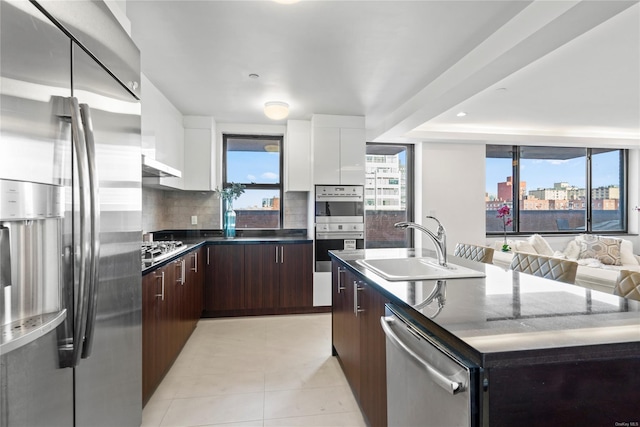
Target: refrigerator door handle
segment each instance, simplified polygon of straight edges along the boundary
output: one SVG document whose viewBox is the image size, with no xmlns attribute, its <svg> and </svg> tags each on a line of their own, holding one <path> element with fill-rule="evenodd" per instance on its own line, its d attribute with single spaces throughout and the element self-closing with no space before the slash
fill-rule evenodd
<svg viewBox="0 0 640 427">
<path fill-rule="evenodd" d="M 11 243 L 10 245 L 11 237 L 9 228 L 5 227 L 0 224 L 0 263 L 3 267 L 0 271 L 0 292 L 4 292 L 4 288 L 11 285 Z M 2 308 L 4 311 L 4 306 Z"/>
<path fill-rule="evenodd" d="M 99 180 L 95 158 L 95 141 L 90 109 L 87 104 L 80 104 L 80 110 L 85 136 L 87 160 L 90 188 L 90 214 L 91 218 L 90 233 L 91 254 L 88 287 L 88 303 L 86 323 L 85 340 L 82 351 L 82 358 L 88 358 L 91 354 L 92 350 L 95 325 L 99 279 L 100 229 L 100 213 Z"/>
<path fill-rule="evenodd" d="M 79 276 L 77 294 L 75 300 L 74 321 L 72 366 L 79 366 L 85 334 L 86 320 L 89 302 L 88 285 L 90 270 L 90 261 L 92 249 L 90 224 L 91 220 L 91 214 L 89 206 L 90 190 L 89 165 L 88 167 L 84 130 L 80 124 L 81 120 L 80 110 L 77 98 L 69 98 L 70 103 L 73 144 L 78 170 L 79 189 L 80 231 L 79 254 L 76 254 L 79 264 Z"/>
</svg>

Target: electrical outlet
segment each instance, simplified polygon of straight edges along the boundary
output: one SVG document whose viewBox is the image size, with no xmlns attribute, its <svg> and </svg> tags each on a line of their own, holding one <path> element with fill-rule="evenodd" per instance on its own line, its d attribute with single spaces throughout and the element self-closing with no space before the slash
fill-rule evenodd
<svg viewBox="0 0 640 427">
<path fill-rule="evenodd" d="M 193 215 L 195 216 L 191 216 L 191 225 L 197 225 L 197 216 Z"/>
</svg>

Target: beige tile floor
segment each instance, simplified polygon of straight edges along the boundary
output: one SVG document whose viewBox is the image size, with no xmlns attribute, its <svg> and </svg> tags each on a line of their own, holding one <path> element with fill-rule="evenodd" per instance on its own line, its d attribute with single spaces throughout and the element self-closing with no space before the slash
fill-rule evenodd
<svg viewBox="0 0 640 427">
<path fill-rule="evenodd" d="M 291 426 L 365 426 L 363 418 L 337 361 L 331 354 L 331 314 L 308 315 L 273 316 L 214 319 L 201 319 L 191 337 L 171 369 L 143 410 L 143 426 L 259 426 L 268 427 Z"/>
</svg>

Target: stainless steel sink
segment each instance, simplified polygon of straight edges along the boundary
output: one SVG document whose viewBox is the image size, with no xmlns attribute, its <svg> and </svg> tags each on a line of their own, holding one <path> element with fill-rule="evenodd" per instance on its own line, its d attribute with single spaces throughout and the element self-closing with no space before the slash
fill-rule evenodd
<svg viewBox="0 0 640 427">
<path fill-rule="evenodd" d="M 480 278 L 485 277 L 485 273 L 465 267 L 450 263 L 445 267 L 438 264 L 437 260 L 433 258 L 394 258 L 390 259 L 367 259 L 355 261 L 359 264 L 381 276 L 387 280 L 392 281 L 429 280 L 462 278 Z"/>
</svg>

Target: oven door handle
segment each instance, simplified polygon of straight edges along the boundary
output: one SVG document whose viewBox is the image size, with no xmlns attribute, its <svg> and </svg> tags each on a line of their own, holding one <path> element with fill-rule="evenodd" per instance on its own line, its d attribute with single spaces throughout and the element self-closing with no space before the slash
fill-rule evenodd
<svg viewBox="0 0 640 427">
<path fill-rule="evenodd" d="M 325 232 L 321 233 L 316 233 L 316 240 L 326 240 L 347 239 L 363 239 L 364 237 L 363 233 L 343 232 Z"/>
<path fill-rule="evenodd" d="M 396 318 L 392 316 L 387 317 L 381 317 L 380 322 L 384 333 L 394 345 L 403 351 L 415 361 L 423 367 L 436 384 L 451 394 L 454 395 L 466 390 L 462 383 L 451 380 L 432 366 L 417 354 L 410 348 L 395 334 L 390 325 L 396 322 Z"/>
</svg>

